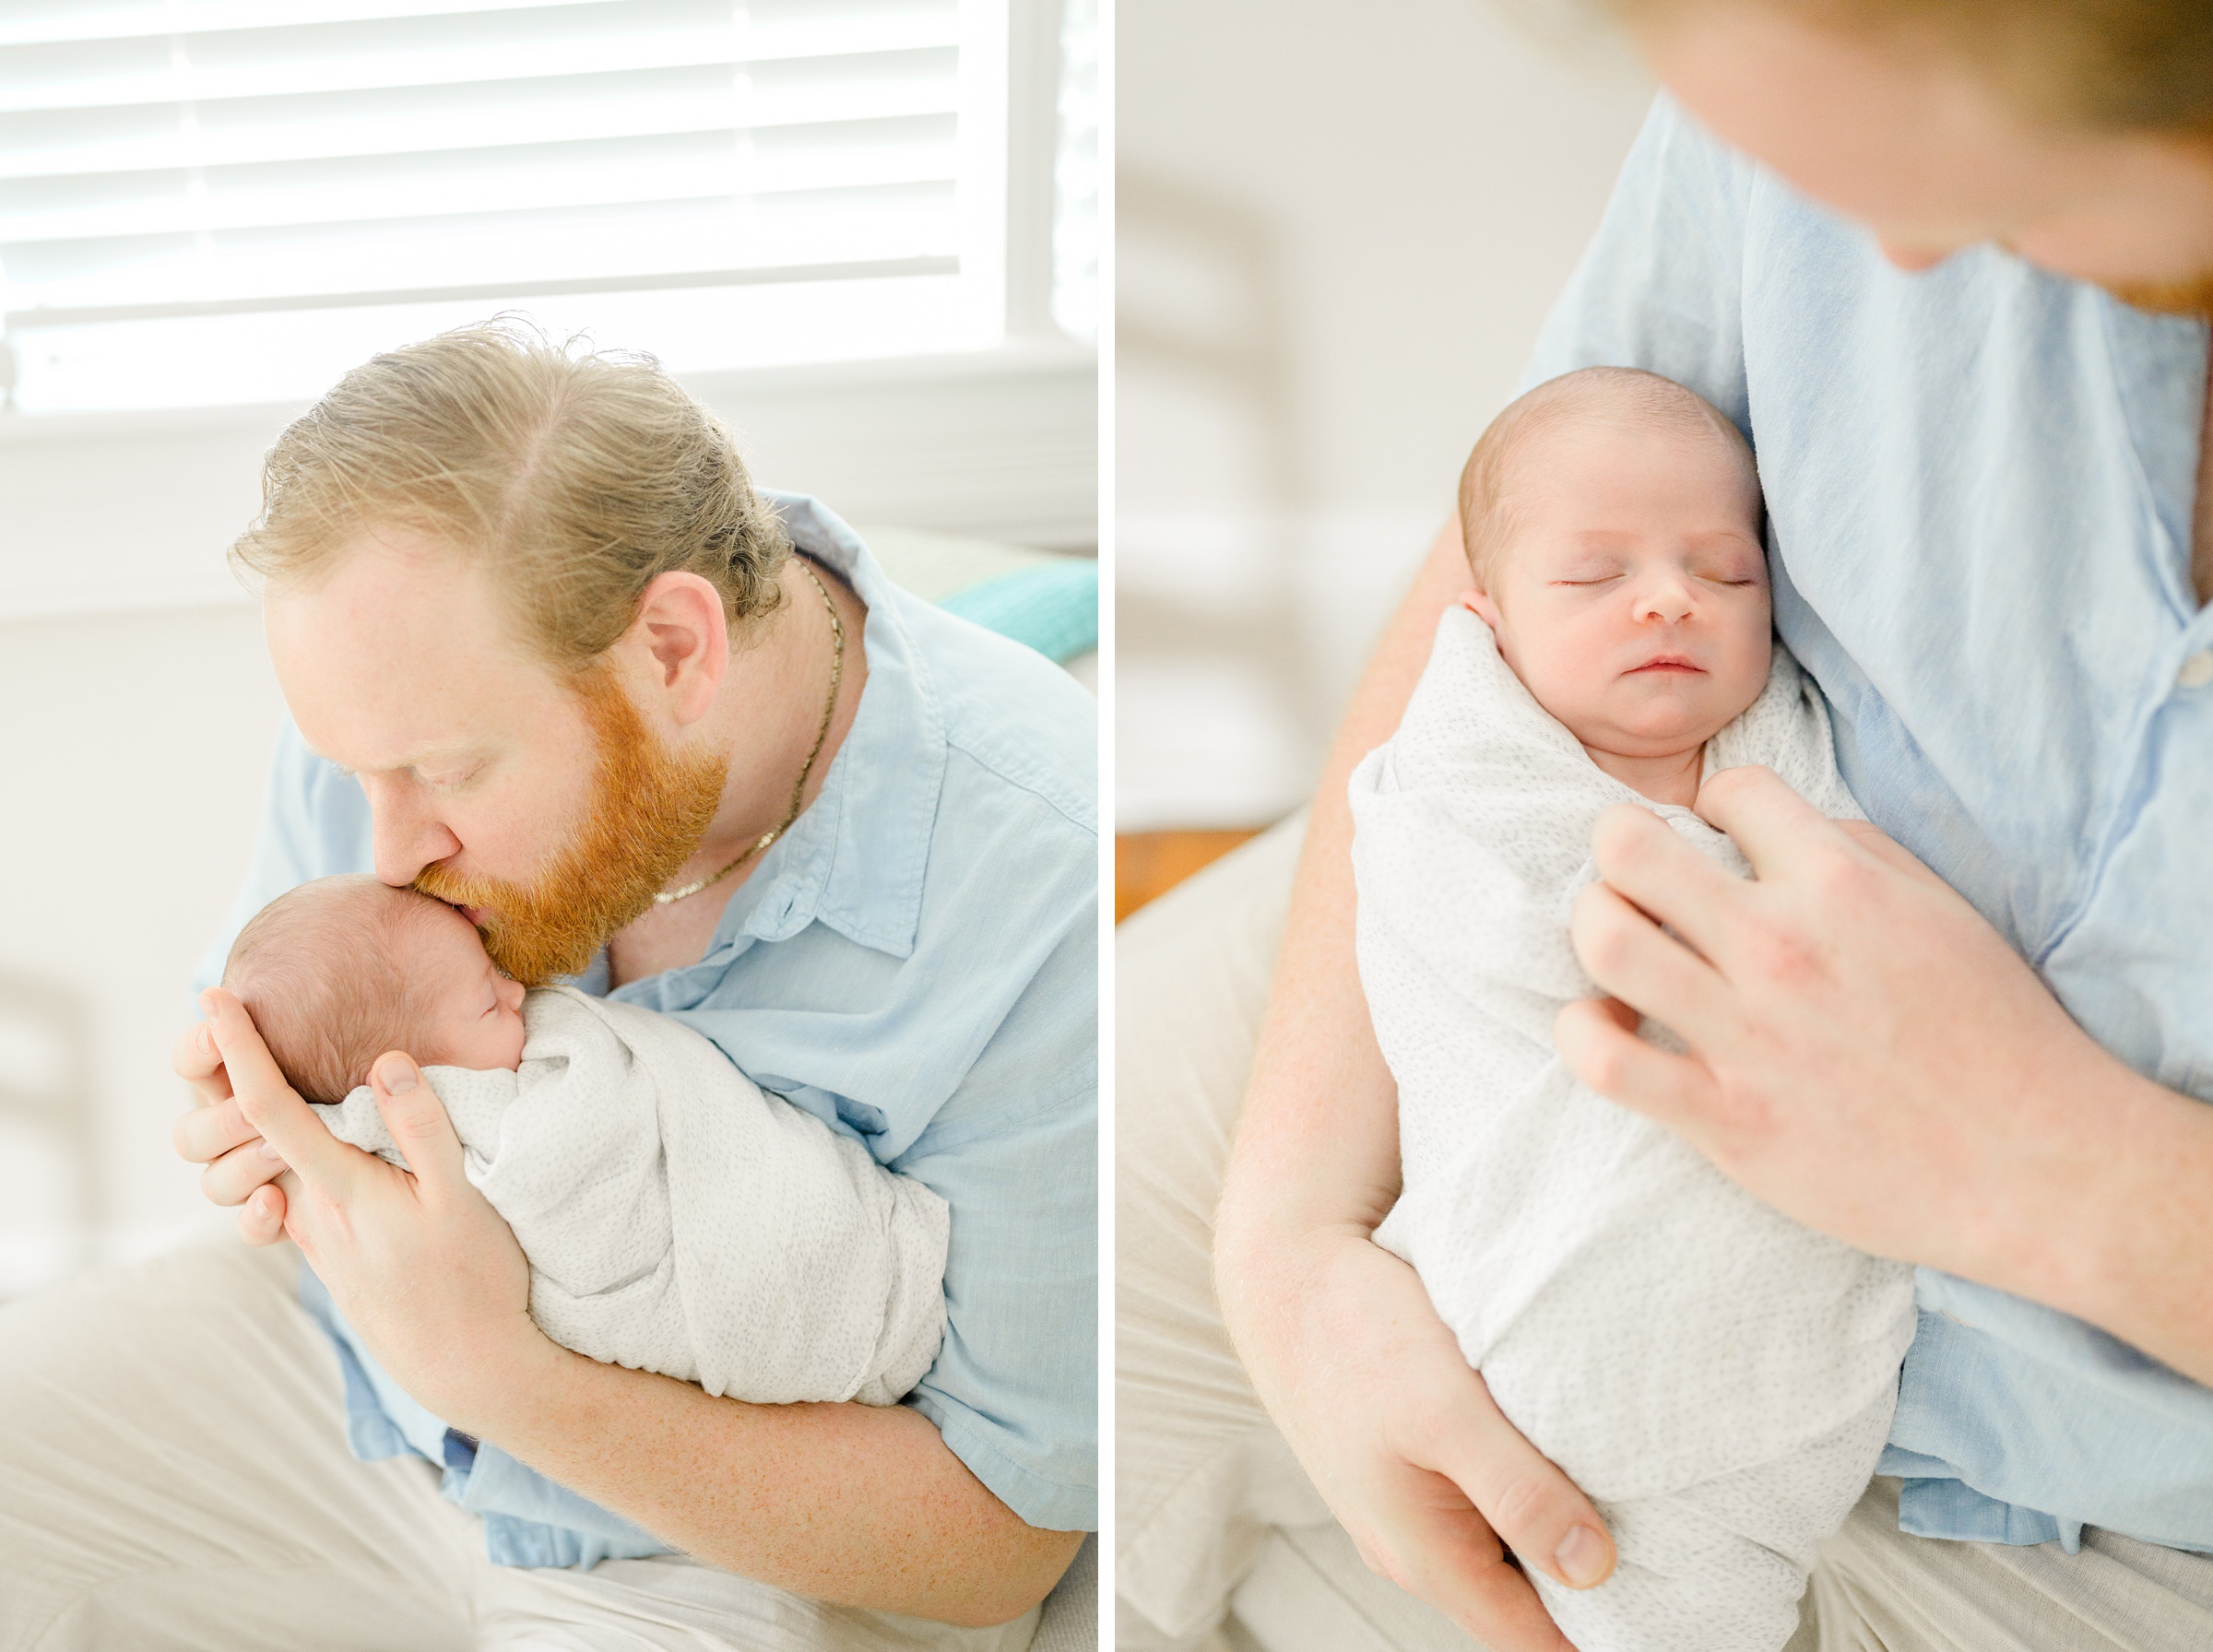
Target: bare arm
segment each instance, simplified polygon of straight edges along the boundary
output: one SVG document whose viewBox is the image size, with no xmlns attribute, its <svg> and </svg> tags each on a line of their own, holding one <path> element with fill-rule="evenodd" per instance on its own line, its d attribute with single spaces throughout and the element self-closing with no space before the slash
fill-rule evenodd
<svg viewBox="0 0 2213 1652">
<path fill-rule="evenodd" d="M 975 1626 L 1003 1622 L 1037 1604 L 1063 1574 L 1083 1534 L 1030 1528 L 974 1477 L 923 1415 L 910 1409 L 846 1403 L 763 1406 L 712 1397 L 692 1384 L 590 1360 L 546 1342 L 529 1380 L 511 1386 L 515 1400 L 479 1421 L 485 1437 L 552 1479 L 642 1526 L 704 1563 L 818 1599 Z"/>
<path fill-rule="evenodd" d="M 1566 1584 L 1592 1585 L 1611 1571 L 1613 1548 L 1589 1502 L 1503 1419 L 1410 1269 L 1369 1238 L 1399 1193 L 1396 1090 L 1374 1037 L 1355 961 L 1351 816 L 1344 791 L 1352 768 L 1394 730 L 1426 663 L 1438 616 L 1468 582 L 1456 524 L 1448 522 L 1380 643 L 1337 735 L 1313 808 L 1271 997 L 1217 1219 L 1216 1275 L 1225 1321 L 1260 1396 L 1372 1568 L 1430 1601 L 1498 1652 L 1555 1652 L 1567 1646 L 1524 1576 L 1506 1563 L 1498 1541 Z"/>
<path fill-rule="evenodd" d="M 1223 1200 L 1224 1234 L 1260 1239 L 1256 1228 L 1343 1226 L 1364 1234 L 1380 1221 L 1398 1195 L 1399 1174 L 1395 1087 L 1375 1041 L 1354 957 L 1353 822 L 1345 790 L 1353 768 L 1395 730 L 1426 660 L 1438 620 L 1469 581 L 1456 521 L 1441 530 L 1382 639 L 1337 731 L 1313 803 L 1274 979 Z M 1225 1286 L 1245 1277 L 1234 1262 L 1225 1261 Z"/>
<path fill-rule="evenodd" d="M 592 1361 L 550 1342 L 528 1317 L 528 1268 L 511 1230 L 463 1174 L 460 1145 L 443 1105 L 405 1056 L 381 1056 L 370 1080 L 382 1116 L 414 1175 L 336 1139 L 284 1080 L 238 1000 L 219 989 L 205 996 L 210 1021 L 180 1042 L 176 1068 L 207 1103 L 178 1126 L 179 1150 L 210 1165 L 203 1182 L 219 1203 L 241 1204 L 240 1231 L 253 1244 L 290 1236 L 396 1382 L 435 1413 L 710 1564 L 823 1599 L 975 1626 L 1007 1621 L 1036 1604 L 1063 1573 L 1083 1534 L 1031 1528 L 971 1474 L 918 1411 L 846 1403 L 763 1407 L 710 1396 L 690 1384 Z"/>
</svg>

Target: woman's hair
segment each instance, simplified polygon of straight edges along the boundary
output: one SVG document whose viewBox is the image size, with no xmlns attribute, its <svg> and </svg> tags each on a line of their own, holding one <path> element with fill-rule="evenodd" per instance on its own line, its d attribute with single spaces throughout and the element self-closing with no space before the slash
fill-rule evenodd
<svg viewBox="0 0 2213 1652">
<path fill-rule="evenodd" d="M 753 489 L 728 431 L 646 355 L 557 348 L 526 324 L 505 316 L 382 354 L 351 372 L 281 435 L 264 461 L 262 514 L 231 549 L 234 566 L 279 588 L 313 585 L 361 535 L 386 528 L 410 531 L 487 564 L 506 594 L 524 639 L 550 665 L 572 673 L 587 667 L 629 629 L 647 584 L 665 572 L 692 572 L 716 585 L 733 626 L 774 612 L 783 598 L 776 577 L 791 549 L 780 519 Z"/>
<path fill-rule="evenodd" d="M 1727 0 L 1732 6 L 1762 6 L 1822 29 L 1941 53 L 1963 66 L 1987 75 L 2012 103 L 2028 114 L 2074 125 L 2213 137 L 2213 6 L 2203 0 Z M 1632 24 L 1659 25 L 1712 6 L 1717 0 L 1599 0 L 1614 15 Z"/>
</svg>

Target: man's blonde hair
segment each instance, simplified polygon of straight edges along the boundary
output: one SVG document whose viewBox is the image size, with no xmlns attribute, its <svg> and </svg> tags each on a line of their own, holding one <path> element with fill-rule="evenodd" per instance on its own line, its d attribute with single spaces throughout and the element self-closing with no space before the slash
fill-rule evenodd
<svg viewBox="0 0 2213 1652">
<path fill-rule="evenodd" d="M 2094 129 L 2213 137 L 2213 9 L 2199 0 L 1750 0 L 1816 28 L 1864 40 L 1885 41 L 1918 55 L 1933 52 L 1987 79 L 2018 108 L 2030 115 Z M 1712 10 L 1716 0 L 1600 0 L 1614 15 L 1634 27 L 1663 29 L 1686 17 Z"/>
<path fill-rule="evenodd" d="M 692 572 L 717 587 L 733 627 L 774 612 L 783 600 L 777 576 L 791 550 L 781 519 L 755 491 L 726 429 L 645 355 L 560 348 L 522 323 L 503 317 L 380 355 L 351 372 L 280 436 L 264 462 L 262 514 L 231 549 L 234 566 L 279 588 L 313 585 L 361 534 L 385 528 L 408 530 L 490 564 L 526 640 L 549 664 L 574 674 L 588 667 L 631 627 L 646 585 L 663 572 Z"/>
<path fill-rule="evenodd" d="M 1457 496 L 1461 531 L 1473 578 L 1479 588 L 1489 592 L 1499 553 L 1515 530 L 1509 483 L 1512 460 L 1527 442 L 1570 418 L 1611 419 L 1649 428 L 1670 429 L 1722 443 L 1741 470 L 1757 520 L 1760 494 L 1756 464 L 1744 436 L 1723 414 L 1681 384 L 1644 370 L 1603 366 L 1579 370 L 1544 382 L 1509 405 L 1484 431 L 1463 468 Z"/>
</svg>

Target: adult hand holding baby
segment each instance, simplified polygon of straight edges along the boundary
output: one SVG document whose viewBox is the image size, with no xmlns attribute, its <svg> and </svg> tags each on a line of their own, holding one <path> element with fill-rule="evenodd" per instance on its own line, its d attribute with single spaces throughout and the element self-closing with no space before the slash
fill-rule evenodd
<svg viewBox="0 0 2213 1652">
<path fill-rule="evenodd" d="M 1497 1652 L 1573 1652 L 1521 1571 L 1516 1569 L 1502 1544 L 1565 1582 L 1584 1587 L 1602 1580 L 1615 1559 L 1601 1519 L 1580 1492 L 1508 1422 L 1438 1316 L 1414 1269 L 1374 1244 L 1364 1229 L 1309 1234 L 1303 1243 L 1308 1313 L 1294 1329 L 1302 1348 L 1296 1385 L 1277 1381 L 1273 1366 L 1256 1360 L 1249 1367 L 1257 1388 L 1302 1464 L 1371 1570 L 1431 1604 Z"/>
<path fill-rule="evenodd" d="M 396 1381 L 451 1424 L 471 1434 L 483 1401 L 525 1366 L 559 1352 L 528 1317 L 528 1267 L 512 1231 L 464 1174 L 462 1148 L 443 1104 L 408 1056 L 392 1051 L 378 1058 L 368 1079 L 379 1111 L 413 1174 L 337 1139 L 285 1080 L 245 1009 L 232 994 L 218 986 L 201 997 L 208 1020 L 180 1044 L 175 1065 L 207 1103 L 178 1123 L 178 1151 L 209 1166 L 203 1182 L 217 1202 L 243 1202 L 239 1228 L 251 1244 L 290 1237 Z"/>
<path fill-rule="evenodd" d="M 2146 1277 L 2189 1277 L 2166 1263 L 2172 1251 L 2207 1243 L 2207 1217 L 2167 1210 L 2138 1185 L 2137 1168 L 2186 1156 L 2213 1162 L 2213 1129 L 2199 1109 L 2139 1078 L 2087 1037 L 2006 942 L 1968 903 L 1874 826 L 1825 820 L 1769 770 L 1739 767 L 1714 775 L 1699 792 L 1698 812 L 1738 843 L 1756 878 L 1732 878 L 1642 808 L 1622 805 L 1600 819 L 1592 838 L 1601 881 L 1580 892 L 1571 926 L 1577 955 L 1612 998 L 1570 1005 L 1555 1029 L 1563 1059 L 1592 1089 L 1673 1128 L 1753 1194 L 1798 1221 L 1877 1255 L 1924 1264 L 2048 1304 L 2093 1322 L 2199 1380 L 2213 1380 L 2213 1335 L 2192 1305 L 2144 1290 Z M 1635 1036 L 1637 1011 L 1678 1032 L 1689 1053 L 1676 1056 Z"/>
</svg>

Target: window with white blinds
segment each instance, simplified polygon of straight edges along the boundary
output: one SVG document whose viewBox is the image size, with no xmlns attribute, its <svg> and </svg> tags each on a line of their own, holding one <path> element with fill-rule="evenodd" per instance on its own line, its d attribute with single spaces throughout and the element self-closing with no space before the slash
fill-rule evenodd
<svg viewBox="0 0 2213 1652">
<path fill-rule="evenodd" d="M 654 349 L 680 371 L 970 348 L 996 342 L 1006 323 L 1010 123 L 1010 11 L 1027 0 L 11 0 L 0 6 L 0 380 L 19 409 L 170 405 L 310 395 L 370 351 L 502 309 L 522 309 L 553 331 Z"/>
</svg>

